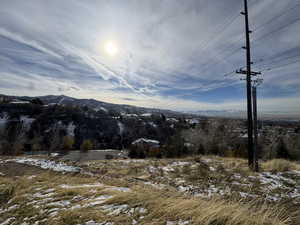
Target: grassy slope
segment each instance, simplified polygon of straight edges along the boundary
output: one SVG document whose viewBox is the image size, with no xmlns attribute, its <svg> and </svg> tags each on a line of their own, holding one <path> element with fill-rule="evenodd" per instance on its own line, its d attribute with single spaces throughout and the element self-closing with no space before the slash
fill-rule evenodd
<svg viewBox="0 0 300 225">
<path fill-rule="evenodd" d="M 255 174 L 248 170 L 246 161 L 239 159 L 226 159 L 213 157 L 200 157 L 177 160 L 120 160 L 88 162 L 80 165 L 86 171 L 92 172 L 93 176 L 69 173 L 65 174 L 42 170 L 32 167 L 22 168 L 23 173 L 16 174 L 16 164 L 14 168 L 14 172 L 10 174 L 5 163 L 0 164 L 0 171 L 5 169 L 5 176 L 0 177 L 0 224 L 5 221 L 9 224 L 34 224 L 37 220 L 41 224 L 66 225 L 84 224 L 88 221 L 93 220 L 99 222 L 122 224 L 170 224 L 237 225 L 247 224 L 251 225 L 262 224 L 277 225 L 292 224 L 296 225 L 299 220 L 299 199 L 296 195 L 300 185 L 300 175 L 296 172 L 265 173 Z M 287 170 L 287 164 L 283 169 L 275 163 L 268 162 L 261 166 L 267 171 Z M 289 169 L 299 169 L 297 164 L 289 164 Z"/>
</svg>

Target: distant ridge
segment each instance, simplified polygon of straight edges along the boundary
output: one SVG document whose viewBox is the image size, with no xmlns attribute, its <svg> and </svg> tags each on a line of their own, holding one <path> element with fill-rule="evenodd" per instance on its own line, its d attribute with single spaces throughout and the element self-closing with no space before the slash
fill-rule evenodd
<svg viewBox="0 0 300 225">
<path fill-rule="evenodd" d="M 3 96 L 10 100 L 17 99 L 22 100 L 29 101 L 33 99 L 38 98 L 43 101 L 43 103 L 47 105 L 50 104 L 57 104 L 67 106 L 78 106 L 83 107 L 85 106 L 91 109 L 98 111 L 105 111 L 103 112 L 114 111 L 119 113 L 134 114 L 143 114 L 147 113 L 158 114 L 165 114 L 169 116 L 175 115 L 177 116 L 182 115 L 188 113 L 178 112 L 170 110 L 151 108 L 141 107 L 123 104 L 117 104 L 109 103 L 92 99 L 80 99 L 67 96 L 63 95 L 51 95 L 31 97 L 25 96 L 9 96 L 0 94 L 0 96 Z"/>
</svg>

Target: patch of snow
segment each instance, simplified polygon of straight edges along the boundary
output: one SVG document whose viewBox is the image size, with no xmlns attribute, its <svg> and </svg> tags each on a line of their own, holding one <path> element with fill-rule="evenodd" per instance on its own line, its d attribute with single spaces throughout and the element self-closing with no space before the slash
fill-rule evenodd
<svg viewBox="0 0 300 225">
<path fill-rule="evenodd" d="M 240 196 L 243 198 L 248 198 L 246 197 L 255 198 L 259 196 L 257 195 L 255 195 L 243 192 L 239 192 Z"/>
<path fill-rule="evenodd" d="M 60 201 L 52 202 L 47 204 L 47 206 L 52 206 L 65 207 L 71 204 L 71 202 L 67 200 L 62 200 Z"/>
<path fill-rule="evenodd" d="M 208 163 L 212 162 L 212 159 L 205 159 L 201 158 L 201 162 L 202 161 L 206 163 Z"/>
<path fill-rule="evenodd" d="M 30 102 L 28 101 L 13 101 L 9 103 L 13 104 L 30 104 Z"/>
<path fill-rule="evenodd" d="M 27 179 L 31 180 L 35 178 L 36 177 L 38 176 L 35 175 L 30 175 L 32 176 L 28 176 Z"/>
<path fill-rule="evenodd" d="M 241 179 L 241 175 L 237 173 L 236 173 L 232 176 L 236 179 Z"/>
<path fill-rule="evenodd" d="M 129 209 L 129 205 L 125 204 L 121 205 L 102 205 L 104 206 L 100 207 L 104 209 L 104 211 L 108 211 L 111 212 L 107 215 L 121 215 L 119 214 L 124 213 Z"/>
<path fill-rule="evenodd" d="M 148 143 L 152 144 L 159 145 L 160 142 L 156 140 L 148 139 L 144 138 L 140 138 L 131 143 L 134 145 L 140 143 Z"/>
<path fill-rule="evenodd" d="M 150 113 L 144 113 L 140 115 L 143 117 L 151 117 L 153 115 Z"/>
<path fill-rule="evenodd" d="M 173 167 L 177 166 L 181 166 L 190 165 L 191 163 L 190 162 L 182 161 L 176 161 L 178 162 L 173 162 L 173 163 L 169 165 Z"/>
<path fill-rule="evenodd" d="M 143 159 L 127 159 L 125 160 L 119 160 L 122 162 L 127 164 L 130 163 L 144 163 L 147 161 Z"/>
<path fill-rule="evenodd" d="M 167 220 L 166 225 L 187 225 L 191 222 L 189 221 L 180 220 L 178 221 L 168 221 Z"/>
<path fill-rule="evenodd" d="M 50 193 L 36 193 L 32 195 L 34 198 L 48 198 L 56 194 L 53 192 Z"/>
<path fill-rule="evenodd" d="M 166 121 L 172 122 L 176 123 L 180 121 L 179 120 L 175 118 L 167 118 Z"/>
<path fill-rule="evenodd" d="M 198 124 L 201 122 L 197 119 L 196 119 L 192 118 L 194 119 L 189 119 L 186 121 L 190 124 Z"/>
<path fill-rule="evenodd" d="M 51 201 L 51 202 L 55 199 L 51 198 L 44 198 L 40 200 L 34 200 L 26 203 L 26 205 L 35 205 L 32 207 L 39 208 L 39 205 L 41 205 Z"/>
<path fill-rule="evenodd" d="M 48 210 L 48 213 L 50 213 L 61 210 L 60 208 L 50 208 L 52 209 Z"/>
<path fill-rule="evenodd" d="M 89 220 L 91 221 L 88 221 L 81 225 L 113 225 L 115 224 L 112 222 L 104 222 L 98 223 L 93 220 Z M 80 225 L 81 224 L 78 224 L 76 225 Z"/>
<path fill-rule="evenodd" d="M 283 185 L 283 181 L 289 183 L 289 184 L 293 184 L 297 183 L 293 180 L 288 178 L 283 177 L 281 174 L 281 173 L 276 174 L 272 174 L 269 172 L 264 172 L 259 174 L 260 182 L 263 184 L 268 185 L 268 189 L 272 190 L 278 188 L 287 188 Z"/>
<path fill-rule="evenodd" d="M 215 171 L 217 170 L 213 167 L 211 166 L 209 167 L 210 171 Z"/>
<path fill-rule="evenodd" d="M 51 157 L 55 157 L 59 156 L 59 153 L 51 153 L 50 155 Z"/>
<path fill-rule="evenodd" d="M 108 195 L 103 195 L 99 196 L 93 199 L 94 200 L 107 200 L 113 197 L 114 196 Z"/>
<path fill-rule="evenodd" d="M 183 192 L 187 192 L 193 190 L 193 186 L 192 185 L 186 186 L 181 186 L 181 185 L 177 187 L 178 191 Z"/>
<path fill-rule="evenodd" d="M 58 187 L 60 187 L 65 189 L 69 189 L 84 188 L 102 187 L 105 186 L 101 183 L 96 183 L 94 184 L 87 184 L 75 185 L 71 185 L 63 184 Z"/>
<path fill-rule="evenodd" d="M 138 115 L 136 114 L 125 114 L 122 116 L 131 117 L 138 117 Z"/>
<path fill-rule="evenodd" d="M 267 195 L 265 199 L 268 201 L 274 201 L 275 202 L 280 200 L 282 198 L 274 197 L 276 196 Z"/>
<path fill-rule="evenodd" d="M 233 185 L 244 186 L 252 186 L 249 184 L 245 184 L 234 181 L 230 183 Z"/>
<path fill-rule="evenodd" d="M 39 167 L 43 169 L 48 169 L 59 172 L 80 172 L 81 169 L 78 167 L 71 166 L 64 164 L 66 163 L 52 161 L 50 160 L 34 158 L 27 158 L 23 157 L 25 158 L 18 158 L 6 160 L 6 162 L 13 162 L 30 165 Z"/>
<path fill-rule="evenodd" d="M 158 167 L 161 169 L 166 172 L 174 172 L 175 170 L 175 169 L 169 166 L 166 166 L 162 167 Z"/>
<path fill-rule="evenodd" d="M 49 217 L 54 217 L 58 215 L 58 211 L 55 211 L 51 213 L 50 212 Z"/>
<path fill-rule="evenodd" d="M 112 187 L 108 189 L 111 189 L 109 190 L 118 191 L 125 192 L 129 192 L 132 190 L 130 188 L 124 187 Z"/>
<path fill-rule="evenodd" d="M 157 125 L 153 122 L 149 122 L 148 124 L 155 128 L 157 128 Z"/>
</svg>

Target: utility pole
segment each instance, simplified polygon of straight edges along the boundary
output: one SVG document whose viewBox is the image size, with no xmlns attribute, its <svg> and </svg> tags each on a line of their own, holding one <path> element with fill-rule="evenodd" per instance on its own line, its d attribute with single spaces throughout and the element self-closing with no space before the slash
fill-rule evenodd
<svg viewBox="0 0 300 225">
<path fill-rule="evenodd" d="M 246 46 L 243 48 L 246 49 L 246 66 L 247 70 L 246 71 L 246 79 L 247 99 L 247 114 L 248 134 L 248 163 L 249 167 L 253 168 L 253 155 L 254 157 L 253 150 L 253 126 L 252 111 L 252 107 L 251 86 L 251 59 L 250 42 L 250 38 L 249 36 L 251 32 L 249 29 L 248 8 L 248 1 L 244 0 L 244 12 L 241 12 L 242 16 L 243 14 L 245 18 L 245 26 L 246 42 Z"/>
<path fill-rule="evenodd" d="M 253 106 L 253 127 L 254 135 L 253 152 L 253 159 L 254 163 L 253 168 L 255 171 L 256 172 L 258 172 L 258 167 L 257 150 L 258 137 L 257 124 L 257 90 L 255 85 L 253 85 L 252 88 Z"/>
<path fill-rule="evenodd" d="M 257 86 L 260 85 L 263 80 L 264 79 L 257 79 L 253 81 L 252 91 L 253 99 L 253 120 L 254 138 L 254 159 L 254 165 L 253 167 L 256 173 L 257 172 L 259 171 L 258 156 L 258 135 L 257 110 Z M 258 73 L 256 74 L 261 74 L 259 73 Z"/>
<path fill-rule="evenodd" d="M 251 154 L 250 156 L 249 149 L 250 151 L 249 146 L 248 144 L 248 160 L 249 165 L 254 171 L 258 172 L 258 167 L 257 148 L 257 108 L 256 91 L 256 87 L 259 83 L 262 80 L 257 78 L 253 81 L 252 92 L 252 99 L 250 103 L 251 104 L 253 104 L 253 119 L 251 123 L 251 133 L 252 137 L 251 139 L 252 145 Z M 250 85 L 251 85 L 252 81 L 252 77 L 255 76 L 261 75 L 261 72 L 255 72 L 251 71 L 250 74 Z M 237 74 L 242 74 L 248 76 L 248 71 L 246 71 L 241 69 L 236 71 Z M 248 142 L 249 144 L 249 132 L 248 134 Z M 246 80 L 248 83 L 248 79 L 243 79 L 241 80 Z M 253 137 L 253 130 L 254 132 L 254 140 Z M 249 123 L 248 124 L 248 130 L 249 128 Z M 252 111 L 251 113 L 251 118 L 252 116 Z M 250 86 L 250 90 L 251 90 L 251 86 Z M 249 122 L 249 118 L 248 121 Z"/>
</svg>

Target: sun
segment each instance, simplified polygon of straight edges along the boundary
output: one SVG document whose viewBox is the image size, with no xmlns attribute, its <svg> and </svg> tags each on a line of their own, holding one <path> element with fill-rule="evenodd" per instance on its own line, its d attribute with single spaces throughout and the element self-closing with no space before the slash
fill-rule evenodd
<svg viewBox="0 0 300 225">
<path fill-rule="evenodd" d="M 117 54 L 118 53 L 118 49 L 115 43 L 111 41 L 110 41 L 106 43 L 104 47 L 105 52 L 110 55 L 113 56 Z"/>
</svg>

